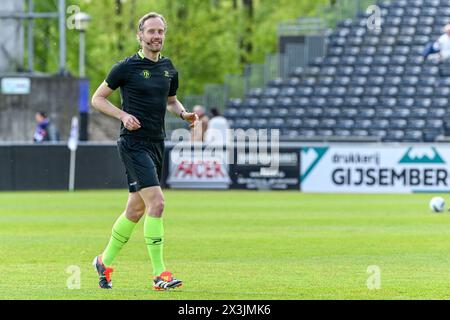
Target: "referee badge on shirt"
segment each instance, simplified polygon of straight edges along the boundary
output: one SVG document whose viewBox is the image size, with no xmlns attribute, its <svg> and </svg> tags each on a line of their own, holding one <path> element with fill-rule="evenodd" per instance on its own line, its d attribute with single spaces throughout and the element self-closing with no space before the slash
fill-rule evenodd
<svg viewBox="0 0 450 320">
<path fill-rule="evenodd" d="M 141 74 L 145 79 L 147 79 L 151 77 L 151 73 L 147 70 L 143 70 Z"/>
</svg>

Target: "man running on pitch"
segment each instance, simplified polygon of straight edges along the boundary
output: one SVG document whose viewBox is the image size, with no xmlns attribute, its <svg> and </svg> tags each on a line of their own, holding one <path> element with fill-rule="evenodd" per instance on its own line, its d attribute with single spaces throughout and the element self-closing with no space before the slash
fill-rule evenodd
<svg viewBox="0 0 450 320">
<path fill-rule="evenodd" d="M 160 185 L 161 173 L 163 165 L 165 132 L 164 123 L 166 110 L 193 124 L 199 118 L 193 113 L 188 113 L 176 97 L 178 86 L 178 74 L 171 61 L 160 54 L 163 47 L 167 26 L 163 15 L 152 12 L 141 18 L 138 26 L 137 37 L 141 47 L 139 52 L 114 65 L 106 79 L 99 87 L 92 98 L 92 104 L 95 109 L 121 121 L 120 137 L 118 141 L 119 155 L 125 167 L 129 190 L 129 196 L 125 211 L 114 224 L 110 240 L 104 252 L 95 258 L 93 263 L 99 275 L 99 287 L 107 289 L 112 288 L 111 274 L 113 270 L 111 266 L 116 256 L 129 239 L 136 225 L 145 213 L 144 234 L 153 269 L 153 288 L 157 290 L 165 290 L 182 286 L 182 281 L 174 277 L 165 267 L 163 257 L 164 232 L 162 217 L 164 206 L 164 197 Z M 107 100 L 116 88 L 120 88 L 122 103 L 122 111 Z"/>
</svg>

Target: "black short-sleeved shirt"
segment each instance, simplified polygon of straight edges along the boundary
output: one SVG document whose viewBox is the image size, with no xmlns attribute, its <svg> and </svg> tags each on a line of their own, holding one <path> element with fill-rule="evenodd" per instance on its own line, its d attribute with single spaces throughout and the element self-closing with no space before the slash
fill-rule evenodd
<svg viewBox="0 0 450 320">
<path fill-rule="evenodd" d="M 135 131 L 129 131 L 121 123 L 120 135 L 128 135 L 142 137 L 157 140 L 163 140 L 165 136 L 164 122 L 167 105 L 167 98 L 170 96 L 175 96 L 178 88 L 178 73 L 170 60 L 166 57 L 162 57 L 156 62 L 147 59 L 141 51 L 136 54 L 121 61 L 114 65 L 105 81 L 109 88 L 115 90 L 120 87 L 122 103 L 122 109 L 126 112 L 138 118 L 142 127 Z"/>
</svg>

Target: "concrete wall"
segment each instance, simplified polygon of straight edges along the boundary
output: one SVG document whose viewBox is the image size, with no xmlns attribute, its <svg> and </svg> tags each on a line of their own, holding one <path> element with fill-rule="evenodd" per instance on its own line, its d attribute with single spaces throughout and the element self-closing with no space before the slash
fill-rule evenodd
<svg viewBox="0 0 450 320">
<path fill-rule="evenodd" d="M 29 95 L 10 95 L 0 94 L 0 141 L 32 141 L 33 134 L 36 123 L 34 118 L 36 111 L 46 111 L 51 119 L 56 125 L 60 132 L 60 138 L 66 141 L 70 133 L 71 117 L 78 114 L 79 83 L 77 78 L 54 76 L 45 77 L 31 77 L 31 91 Z"/>
</svg>

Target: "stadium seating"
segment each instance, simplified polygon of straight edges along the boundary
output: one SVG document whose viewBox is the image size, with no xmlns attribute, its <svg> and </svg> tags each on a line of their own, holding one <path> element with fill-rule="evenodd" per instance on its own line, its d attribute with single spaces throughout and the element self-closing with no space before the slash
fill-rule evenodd
<svg viewBox="0 0 450 320">
<path fill-rule="evenodd" d="M 352 138 L 372 138 L 388 142 L 432 142 L 449 131 L 446 126 L 450 124 L 450 77 L 443 73 L 438 62 L 426 60 L 421 56 L 425 45 L 441 36 L 443 26 L 450 22 L 450 3 L 446 0 L 398 0 L 378 2 L 382 17 L 382 30 L 369 30 L 366 25 L 367 17 L 363 13 L 354 19 L 341 21 L 329 36 L 326 57 L 315 59 L 308 67 L 292 70 L 289 79 L 273 79 L 265 87 L 251 90 L 244 99 L 235 99 L 228 102 L 225 114 L 234 128 L 279 128 L 283 139 L 294 139 L 321 138 L 325 140 L 331 137 Z"/>
</svg>

